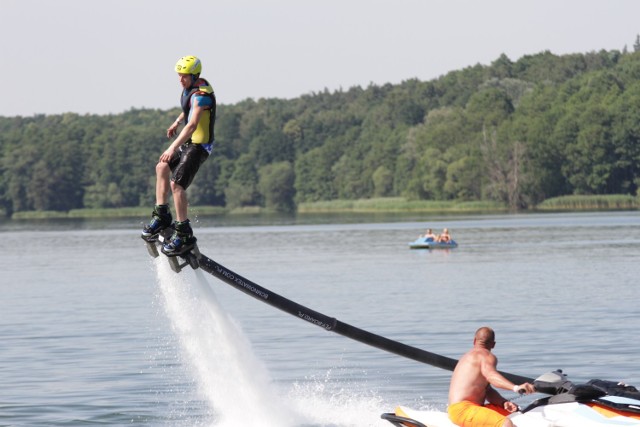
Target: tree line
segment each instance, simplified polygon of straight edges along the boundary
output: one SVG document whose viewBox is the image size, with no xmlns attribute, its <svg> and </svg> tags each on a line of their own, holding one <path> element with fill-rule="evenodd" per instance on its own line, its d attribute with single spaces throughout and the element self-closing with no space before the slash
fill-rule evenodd
<svg viewBox="0 0 640 427">
<path fill-rule="evenodd" d="M 401 196 L 411 199 L 432 200 L 497 201 L 515 209 L 525 209 L 549 198 L 564 195 L 637 194 L 640 174 L 640 43 L 632 52 L 612 50 L 559 56 L 547 51 L 513 61 L 503 54 L 489 65 L 477 65 L 454 71 L 427 82 L 413 79 L 404 82 L 306 94 L 294 99 L 248 99 L 232 105 L 219 105 L 216 126 L 216 147 L 189 190 L 191 204 L 229 207 L 260 206 L 281 211 L 294 211 L 298 203 L 325 200 Z M 116 115 L 38 115 L 31 117 L 0 117 L 0 203 L 7 215 L 18 211 L 151 206 L 154 201 L 154 166 L 161 151 L 169 145 L 164 132 L 180 110 L 133 109 Z"/>
</svg>

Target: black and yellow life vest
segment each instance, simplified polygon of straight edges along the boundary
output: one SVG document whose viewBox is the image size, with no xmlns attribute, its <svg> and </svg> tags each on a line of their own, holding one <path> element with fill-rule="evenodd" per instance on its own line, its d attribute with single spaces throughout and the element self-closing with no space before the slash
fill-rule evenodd
<svg viewBox="0 0 640 427">
<path fill-rule="evenodd" d="M 202 96 L 209 98 L 209 107 L 208 114 L 205 113 L 201 115 L 198 125 L 191 137 L 191 142 L 197 144 L 206 144 L 214 141 L 214 128 L 216 112 L 216 101 L 215 94 L 212 87 L 207 80 L 200 78 L 194 82 L 191 88 L 184 90 L 180 101 L 186 123 L 189 121 L 191 109 L 191 99 L 193 95 Z"/>
</svg>

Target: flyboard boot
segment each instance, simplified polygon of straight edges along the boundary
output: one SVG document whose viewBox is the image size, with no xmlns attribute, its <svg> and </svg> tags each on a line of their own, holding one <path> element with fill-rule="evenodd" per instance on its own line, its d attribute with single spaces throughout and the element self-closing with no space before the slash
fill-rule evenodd
<svg viewBox="0 0 640 427">
<path fill-rule="evenodd" d="M 165 243 L 162 248 L 163 253 L 168 256 L 175 256 L 182 255 L 192 250 L 198 240 L 193 236 L 193 232 L 188 219 L 182 222 L 175 221 L 175 229 L 172 236 Z"/>
<path fill-rule="evenodd" d="M 142 239 L 148 242 L 153 242 L 158 241 L 159 235 L 166 234 L 165 238 L 168 238 L 171 234 L 173 221 L 171 213 L 169 211 L 168 205 L 156 205 L 152 214 L 152 218 L 149 224 L 144 226 L 141 235 Z"/>
</svg>

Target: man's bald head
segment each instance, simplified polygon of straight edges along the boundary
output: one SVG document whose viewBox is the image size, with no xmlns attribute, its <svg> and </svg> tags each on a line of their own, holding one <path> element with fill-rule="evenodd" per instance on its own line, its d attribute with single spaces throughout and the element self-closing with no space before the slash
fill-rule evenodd
<svg viewBox="0 0 640 427">
<path fill-rule="evenodd" d="M 484 347 L 489 349 L 493 347 L 495 343 L 495 335 L 494 331 L 490 328 L 485 326 L 478 329 L 475 334 L 474 339 L 475 343 L 479 344 Z"/>
</svg>

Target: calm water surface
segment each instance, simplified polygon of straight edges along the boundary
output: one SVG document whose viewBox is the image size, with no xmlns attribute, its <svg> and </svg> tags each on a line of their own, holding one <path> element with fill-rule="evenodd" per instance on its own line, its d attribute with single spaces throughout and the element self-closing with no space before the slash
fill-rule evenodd
<svg viewBox="0 0 640 427">
<path fill-rule="evenodd" d="M 139 221 L 0 223 L 3 242 L 0 312 L 0 426 L 138 425 L 307 427 L 386 426 L 378 416 L 398 404 L 444 409 L 450 373 L 387 353 L 321 329 L 261 303 L 200 272 L 172 273 L 163 257 L 152 261 L 138 236 Z M 309 221 L 269 218 L 269 225 L 248 217 L 241 223 L 220 219 L 199 219 L 195 227 L 202 253 L 272 291 L 349 324 L 439 354 L 457 358 L 469 348 L 476 327 L 489 324 L 497 331 L 496 353 L 503 371 L 532 376 L 561 367 L 577 382 L 595 378 L 621 380 L 640 386 L 638 362 L 640 216 L 639 212 L 442 217 L 427 221 L 397 217 L 319 217 Z M 460 247 L 450 251 L 409 250 L 407 244 L 426 228 L 450 228 Z"/>
</svg>

